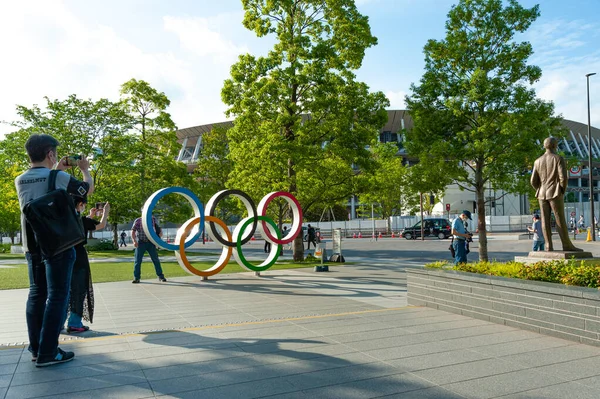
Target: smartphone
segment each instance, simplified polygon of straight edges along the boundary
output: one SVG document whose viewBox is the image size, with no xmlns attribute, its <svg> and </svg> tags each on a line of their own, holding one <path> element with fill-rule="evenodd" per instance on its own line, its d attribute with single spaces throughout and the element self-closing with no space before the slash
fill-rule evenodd
<svg viewBox="0 0 600 399">
<path fill-rule="evenodd" d="M 104 204 L 105 206 L 106 202 L 98 202 L 95 204 L 95 208 L 99 210 L 102 209 L 104 209 Z"/>
<path fill-rule="evenodd" d="M 69 155 L 66 160 L 67 166 L 76 166 L 79 160 L 81 160 L 81 155 Z"/>
</svg>

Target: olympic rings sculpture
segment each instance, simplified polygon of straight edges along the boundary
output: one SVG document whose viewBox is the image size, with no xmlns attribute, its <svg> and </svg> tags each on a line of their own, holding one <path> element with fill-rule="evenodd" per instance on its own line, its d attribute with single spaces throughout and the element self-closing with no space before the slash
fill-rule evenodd
<svg viewBox="0 0 600 399">
<path fill-rule="evenodd" d="M 158 247 L 174 251 L 180 267 L 190 274 L 205 277 L 217 274 L 228 264 L 232 255 L 237 263 L 249 271 L 259 272 L 267 270 L 277 261 L 283 245 L 291 242 L 302 232 L 302 211 L 299 203 L 293 195 L 285 191 L 272 192 L 264 196 L 257 207 L 247 194 L 239 190 L 224 190 L 214 194 L 207 203 L 205 208 L 199 198 L 187 188 L 181 187 L 171 187 L 158 190 L 147 199 L 144 205 L 142 213 L 142 223 L 145 234 L 152 243 Z M 194 212 L 194 217 L 185 222 L 178 230 L 173 244 L 165 242 L 157 233 L 153 221 L 152 212 L 160 199 L 169 194 L 177 194 L 183 196 L 190 204 Z M 207 270 L 198 270 L 189 262 L 185 250 L 198 240 L 204 230 L 214 242 L 222 244 L 222 252 L 217 262 Z M 249 216 L 241 220 L 232 233 L 224 222 L 215 216 L 216 209 L 219 202 L 229 196 L 239 198 L 246 208 Z M 277 197 L 283 198 L 291 206 L 293 217 L 293 222 L 289 233 L 284 237 L 274 221 L 266 215 L 268 205 Z M 257 230 L 265 240 L 272 244 L 270 253 L 262 263 L 256 266 L 247 261 L 243 254 L 242 246 L 251 240 Z"/>
</svg>

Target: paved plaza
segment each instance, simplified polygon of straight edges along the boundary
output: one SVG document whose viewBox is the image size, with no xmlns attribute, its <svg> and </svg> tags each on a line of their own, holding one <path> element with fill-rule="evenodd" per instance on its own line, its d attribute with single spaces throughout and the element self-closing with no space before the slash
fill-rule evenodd
<svg viewBox="0 0 600 399">
<path fill-rule="evenodd" d="M 426 308 L 407 306 L 405 269 L 447 254 L 448 241 L 411 242 L 403 240 L 370 242 L 347 242 L 345 256 L 355 264 L 331 265 L 329 273 L 316 273 L 309 269 L 270 271 L 257 278 L 253 273 L 220 275 L 203 282 L 197 277 L 172 278 L 166 284 L 151 279 L 136 285 L 126 282 L 95 284 L 96 316 L 90 332 L 75 336 L 62 335 L 61 348 L 77 353 L 73 362 L 37 370 L 23 344 L 27 341 L 24 313 L 27 290 L 0 291 L 0 398 L 260 398 L 376 398 L 595 398 L 600 398 L 600 349 L 527 331 Z M 529 252 L 530 242 L 506 239 L 492 246 L 502 257 Z M 596 243 L 585 244 L 585 249 L 594 251 Z"/>
</svg>

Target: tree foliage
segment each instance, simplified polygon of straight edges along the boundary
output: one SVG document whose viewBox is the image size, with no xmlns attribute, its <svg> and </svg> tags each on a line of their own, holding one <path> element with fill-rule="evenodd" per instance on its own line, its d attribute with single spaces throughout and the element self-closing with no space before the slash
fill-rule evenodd
<svg viewBox="0 0 600 399">
<path fill-rule="evenodd" d="M 113 240 L 117 239 L 117 224 L 129 221 L 140 215 L 141 205 L 154 190 L 173 185 L 183 185 L 193 188 L 194 181 L 187 173 L 186 166 L 175 161 L 178 146 L 175 134 L 175 125 L 166 111 L 169 104 L 168 98 L 151 87 L 147 82 L 132 80 L 122 86 L 122 100 L 115 102 L 105 99 L 96 100 L 82 99 L 73 94 L 64 100 L 53 100 L 45 98 L 46 104 L 42 107 L 35 105 L 30 107 L 19 105 L 16 110 L 21 119 L 13 123 L 18 130 L 6 136 L 0 143 L 0 170 L 4 175 L 13 168 L 21 173 L 29 163 L 23 146 L 31 134 L 44 133 L 52 135 L 60 142 L 59 156 L 81 154 L 91 159 L 90 170 L 96 189 L 88 200 L 90 204 L 107 201 L 111 203 L 110 223 L 113 229 Z M 165 198 L 157 212 L 177 222 L 190 216 L 191 210 L 177 198 Z M 79 177 L 78 171 L 74 168 L 67 171 Z M 16 195 L 13 182 L 9 190 Z"/>
<path fill-rule="evenodd" d="M 515 192 L 523 189 L 527 170 L 542 150 L 539 143 L 559 126 L 559 119 L 553 116 L 554 108 L 552 103 L 538 99 L 531 85 L 541 78 L 541 68 L 526 63 L 533 52 L 529 42 L 514 42 L 515 34 L 524 32 L 539 15 L 539 7 L 523 8 L 514 0 L 461 0 L 449 11 L 444 40 L 429 40 L 424 48 L 425 58 L 425 72 L 418 85 L 413 84 L 406 101 L 416 126 L 407 135 L 407 150 L 412 154 L 445 162 L 445 171 L 462 188 L 475 193 L 478 219 L 480 260 L 488 260 L 485 218 L 485 203 L 484 190 L 490 184 L 495 188 Z"/>
<path fill-rule="evenodd" d="M 360 182 L 364 185 L 361 190 L 363 193 L 359 198 L 361 203 L 370 204 L 375 204 L 377 213 L 384 219 L 388 220 L 388 232 L 391 228 L 390 221 L 390 217 L 400 215 L 402 210 L 402 198 L 409 194 L 407 188 L 407 168 L 402 163 L 402 157 L 397 155 L 398 149 L 396 143 L 378 143 L 372 150 L 373 155 L 376 166 L 371 173 L 364 173 L 359 178 Z"/>
<path fill-rule="evenodd" d="M 387 116 L 384 109 L 389 103 L 382 93 L 371 93 L 365 84 L 356 81 L 353 71 L 361 66 L 366 49 L 376 44 L 377 40 L 371 33 L 367 18 L 358 12 L 352 0 L 242 0 L 245 13 L 243 25 L 261 37 L 271 35 L 275 37 L 276 43 L 267 56 L 242 55 L 231 69 L 231 78 L 226 80 L 222 92 L 222 99 L 229 107 L 226 114 L 237 117 L 234 126 L 228 133 L 233 169 L 228 185 L 241 189 L 258 198 L 271 191 L 284 190 L 295 194 L 305 211 L 334 204 L 349 197 L 355 189 L 354 181 L 358 170 L 369 170 L 372 166 L 371 158 L 366 146 L 374 143 L 378 130 L 385 122 Z M 302 258 L 302 242 L 298 239 L 295 244 L 294 259 Z"/>
</svg>

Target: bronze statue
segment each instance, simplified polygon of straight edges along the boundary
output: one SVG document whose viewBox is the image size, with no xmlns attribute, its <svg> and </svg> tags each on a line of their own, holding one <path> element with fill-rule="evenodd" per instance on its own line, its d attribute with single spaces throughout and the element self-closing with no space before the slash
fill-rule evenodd
<svg viewBox="0 0 600 399">
<path fill-rule="evenodd" d="M 563 251 L 582 251 L 582 249 L 576 248 L 572 243 L 568 235 L 568 230 L 564 210 L 564 195 L 567 187 L 568 177 L 565 160 L 560 156 L 555 153 L 559 142 L 553 137 L 549 137 L 544 140 L 544 147 L 547 152 L 535 161 L 531 180 L 531 184 L 536 190 L 536 196 L 539 201 L 541 211 L 542 227 L 544 238 L 547 244 L 546 251 L 553 251 L 551 224 L 551 211 L 554 212 L 557 229 L 559 235 L 562 243 Z"/>
</svg>

